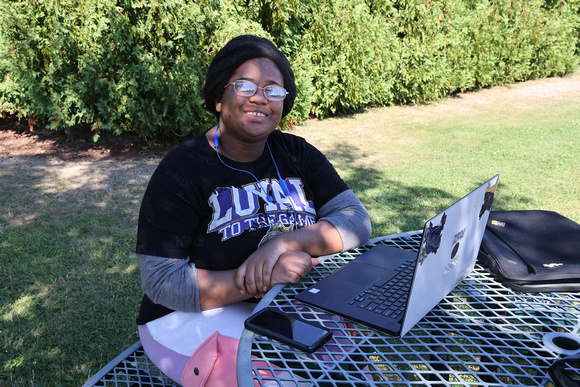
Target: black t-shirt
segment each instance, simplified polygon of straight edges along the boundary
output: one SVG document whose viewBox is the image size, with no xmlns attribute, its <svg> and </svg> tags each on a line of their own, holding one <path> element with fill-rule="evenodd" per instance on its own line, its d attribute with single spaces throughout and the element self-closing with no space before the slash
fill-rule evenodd
<svg viewBox="0 0 580 387">
<path fill-rule="evenodd" d="M 286 196 L 279 182 L 278 175 L 268 147 L 256 161 L 248 163 L 239 163 L 222 156 L 223 164 L 207 141 L 205 132 L 186 141 L 171 151 L 161 162 L 152 176 L 142 202 L 138 224 L 137 253 L 162 257 L 189 259 L 197 268 L 211 270 L 225 270 L 237 268 L 255 250 L 271 225 L 278 222 L 299 227 L 307 226 L 316 222 L 318 209 L 331 199 L 348 188 L 324 155 L 300 137 L 275 130 L 268 138 L 268 143 L 281 176 L 288 188 L 290 199 Z M 152 308 L 164 309 L 163 315 L 170 311 L 153 303 L 145 297 L 140 315 L 153 313 Z M 268 202 L 267 196 L 272 196 L 272 202 Z"/>
</svg>

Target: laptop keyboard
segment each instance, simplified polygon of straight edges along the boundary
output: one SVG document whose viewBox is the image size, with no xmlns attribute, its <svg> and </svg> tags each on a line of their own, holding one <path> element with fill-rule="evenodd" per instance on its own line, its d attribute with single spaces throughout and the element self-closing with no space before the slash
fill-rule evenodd
<svg viewBox="0 0 580 387">
<path fill-rule="evenodd" d="M 393 274 L 385 278 L 372 285 L 348 303 L 364 309 L 370 311 L 392 318 L 398 318 L 404 311 L 408 297 L 416 260 L 411 259 L 404 262 L 396 268 Z"/>
</svg>

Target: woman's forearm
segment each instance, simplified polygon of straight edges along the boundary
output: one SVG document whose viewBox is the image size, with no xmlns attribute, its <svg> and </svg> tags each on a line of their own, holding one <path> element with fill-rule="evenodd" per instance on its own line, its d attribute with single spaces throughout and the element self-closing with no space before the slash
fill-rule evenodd
<svg viewBox="0 0 580 387">
<path fill-rule="evenodd" d="M 213 271 L 209 270 L 198 269 L 199 299 L 201 310 L 204 310 L 219 307 L 242 301 L 252 297 L 259 296 L 258 294 L 252 294 L 248 292 L 241 293 L 235 285 L 234 280 L 236 270 Z"/>
</svg>

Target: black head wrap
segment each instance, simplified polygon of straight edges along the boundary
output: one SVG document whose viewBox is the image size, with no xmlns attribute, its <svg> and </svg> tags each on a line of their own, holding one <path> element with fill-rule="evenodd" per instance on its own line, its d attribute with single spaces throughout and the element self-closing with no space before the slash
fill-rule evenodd
<svg viewBox="0 0 580 387">
<path fill-rule="evenodd" d="M 243 35 L 235 38 L 230 41 L 216 54 L 211 63 L 207 72 L 205 85 L 203 90 L 203 94 L 207 110 L 212 113 L 219 119 L 219 114 L 215 109 L 215 102 L 221 100 L 223 94 L 225 85 L 229 84 L 229 80 L 238 67 L 248 60 L 259 58 L 265 58 L 270 60 L 275 64 L 282 75 L 285 89 L 289 92 L 283 102 L 283 106 L 282 117 L 286 116 L 291 110 L 293 106 L 296 94 L 296 88 L 294 75 L 289 62 L 285 56 L 272 42 L 267 39 L 251 35 Z"/>
</svg>

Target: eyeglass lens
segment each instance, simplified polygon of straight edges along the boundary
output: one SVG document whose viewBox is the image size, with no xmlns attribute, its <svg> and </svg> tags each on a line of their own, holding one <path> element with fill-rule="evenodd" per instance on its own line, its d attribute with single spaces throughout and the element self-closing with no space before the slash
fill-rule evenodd
<svg viewBox="0 0 580 387">
<path fill-rule="evenodd" d="M 247 97 L 253 96 L 256 93 L 257 89 L 262 89 L 265 97 L 269 100 L 274 101 L 280 101 L 284 99 L 288 93 L 283 87 L 276 85 L 269 85 L 262 88 L 257 86 L 253 82 L 246 80 L 237 80 L 225 86 L 234 85 L 234 91 L 239 95 Z"/>
</svg>

